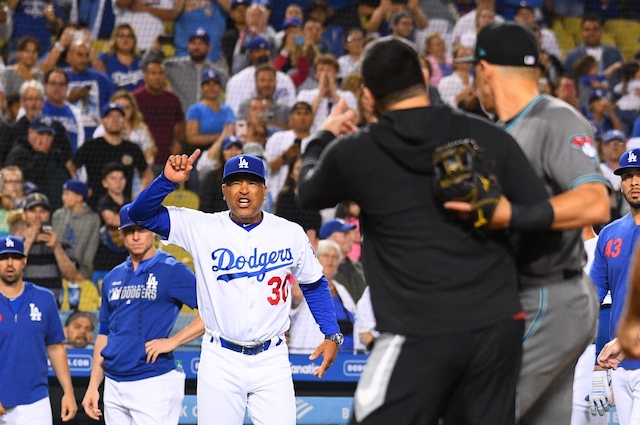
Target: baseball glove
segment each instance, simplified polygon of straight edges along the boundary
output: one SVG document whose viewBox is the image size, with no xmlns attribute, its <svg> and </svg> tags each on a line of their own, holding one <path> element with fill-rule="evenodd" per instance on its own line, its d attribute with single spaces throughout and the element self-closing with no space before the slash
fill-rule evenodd
<svg viewBox="0 0 640 425">
<path fill-rule="evenodd" d="M 488 165 L 483 163 L 482 150 L 474 140 L 467 138 L 450 142 L 435 149 L 433 156 L 433 163 L 435 171 L 435 177 L 433 181 L 434 192 L 439 200 L 443 202 L 452 201 L 468 202 L 473 206 L 473 211 L 469 219 L 475 229 L 482 228 L 489 224 L 491 217 L 500 198 L 501 192 L 497 179 L 490 171 Z"/>
</svg>

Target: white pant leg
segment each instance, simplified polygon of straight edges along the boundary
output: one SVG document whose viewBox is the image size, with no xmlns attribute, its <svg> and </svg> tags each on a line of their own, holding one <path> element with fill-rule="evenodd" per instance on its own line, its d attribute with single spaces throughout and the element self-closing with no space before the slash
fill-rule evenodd
<svg viewBox="0 0 640 425">
<path fill-rule="evenodd" d="M 252 373 L 252 383 L 248 400 L 248 409 L 250 417 L 255 425 L 296 425 L 296 412 L 295 397 L 287 346 L 283 342 L 280 346 L 274 347 L 254 357 L 251 367 Z"/>
<path fill-rule="evenodd" d="M 21 405 L 8 409 L 6 414 L 0 417 L 0 425 L 31 425 L 35 424 L 42 425 L 52 425 L 52 411 L 49 396 L 28 405 Z"/>
<path fill-rule="evenodd" d="M 210 337 L 206 335 L 203 341 L 198 372 L 197 389 L 198 425 L 238 425 L 243 423 L 246 409 L 248 389 L 247 382 L 247 369 L 249 357 L 253 357 L 234 352 L 228 349 L 221 347 L 218 343 L 210 342 Z"/>
<path fill-rule="evenodd" d="M 628 370 L 621 367 L 612 372 L 612 385 L 618 418 L 620 425 L 640 425 L 640 369 Z"/>
<path fill-rule="evenodd" d="M 120 389 L 120 383 L 105 376 L 103 400 L 104 406 L 104 417 L 106 425 L 133 425 L 133 419 L 127 409 L 123 407 L 122 395 Z"/>
<path fill-rule="evenodd" d="M 135 381 L 117 382 L 110 380 L 117 392 L 117 406 L 109 404 L 110 413 L 108 419 L 106 413 L 107 405 L 106 394 L 105 398 L 105 418 L 109 425 L 133 424 L 138 425 L 174 425 L 178 423 L 184 392 L 185 374 L 173 370 L 162 375 Z M 107 391 L 105 382 L 105 393 Z"/>
</svg>

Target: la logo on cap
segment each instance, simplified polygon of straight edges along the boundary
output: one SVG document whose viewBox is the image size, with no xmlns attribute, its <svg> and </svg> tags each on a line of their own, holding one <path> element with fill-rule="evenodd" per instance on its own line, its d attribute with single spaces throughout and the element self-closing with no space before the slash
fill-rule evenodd
<svg viewBox="0 0 640 425">
<path fill-rule="evenodd" d="M 248 163 L 244 157 L 240 157 L 239 159 L 238 168 L 242 168 L 247 169 L 249 168 L 249 164 Z"/>
<path fill-rule="evenodd" d="M 636 155 L 631 151 L 628 156 L 628 161 L 629 163 L 634 162 L 634 163 L 637 162 L 637 155 Z"/>
<path fill-rule="evenodd" d="M 526 55 L 524 58 L 524 64 L 527 65 L 531 66 L 535 64 L 536 60 L 536 59 L 534 56 L 530 55 Z"/>
<path fill-rule="evenodd" d="M 9 248 L 13 248 L 15 245 L 13 240 L 9 238 L 6 238 L 5 243 L 5 247 Z"/>
</svg>

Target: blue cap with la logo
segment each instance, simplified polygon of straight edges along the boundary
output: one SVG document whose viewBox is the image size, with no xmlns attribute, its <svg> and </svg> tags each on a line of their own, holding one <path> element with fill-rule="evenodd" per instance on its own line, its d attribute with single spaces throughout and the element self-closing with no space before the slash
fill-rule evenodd
<svg viewBox="0 0 640 425">
<path fill-rule="evenodd" d="M 0 239 L 0 255 L 11 253 L 22 255 L 24 258 L 24 245 L 22 239 L 14 236 L 7 236 Z"/>
<path fill-rule="evenodd" d="M 623 174 L 627 169 L 633 168 L 640 169 L 640 148 L 634 148 L 622 154 L 619 161 L 620 167 L 614 171 L 614 174 L 619 175 Z"/>
<path fill-rule="evenodd" d="M 226 183 L 229 177 L 238 174 L 250 174 L 259 177 L 264 182 L 266 179 L 266 174 L 264 164 L 261 159 L 251 155 L 242 154 L 231 158 L 225 163 L 223 175 L 223 183 Z"/>
</svg>

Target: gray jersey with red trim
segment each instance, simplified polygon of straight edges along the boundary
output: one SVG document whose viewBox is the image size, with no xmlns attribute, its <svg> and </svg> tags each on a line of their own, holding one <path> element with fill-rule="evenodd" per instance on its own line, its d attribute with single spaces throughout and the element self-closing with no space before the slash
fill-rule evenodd
<svg viewBox="0 0 640 425">
<path fill-rule="evenodd" d="M 582 184 L 596 182 L 611 186 L 599 168 L 599 161 L 592 126 L 580 113 L 567 103 L 546 95 L 539 95 L 531 101 L 528 106 L 509 122 L 504 125 L 504 129 L 515 138 L 540 178 L 544 183 L 550 197 L 571 190 Z M 521 270 L 523 275 L 542 276 L 560 273 L 567 270 L 578 271 L 582 269 L 586 260 L 580 229 L 563 232 L 561 244 Z"/>
</svg>

